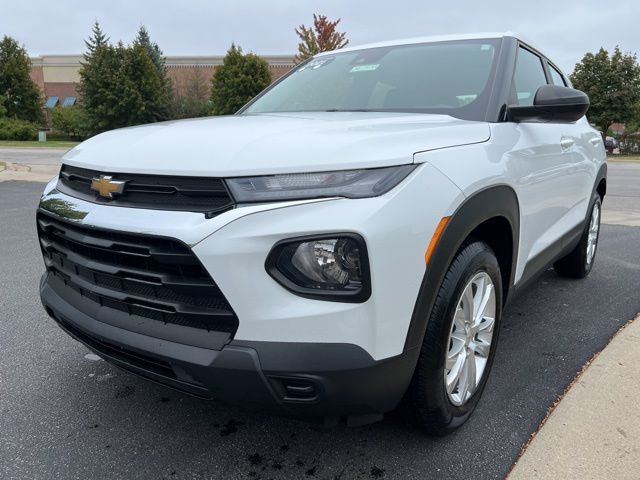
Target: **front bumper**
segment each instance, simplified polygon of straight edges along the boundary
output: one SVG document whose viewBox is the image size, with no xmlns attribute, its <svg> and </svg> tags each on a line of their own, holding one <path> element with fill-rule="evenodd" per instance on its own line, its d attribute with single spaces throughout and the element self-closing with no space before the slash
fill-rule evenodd
<svg viewBox="0 0 640 480">
<path fill-rule="evenodd" d="M 364 349 L 352 344 L 320 343 L 261 342 L 234 340 L 219 350 L 214 350 L 165 340 L 127 330 L 92 318 L 70 304 L 56 290 L 55 281 L 49 273 L 44 273 L 40 286 L 41 299 L 46 310 L 61 328 L 106 360 L 124 369 L 173 388 L 201 397 L 218 399 L 251 408 L 271 411 L 286 415 L 331 418 L 345 417 L 355 423 L 374 420 L 397 405 L 408 387 L 417 358 L 418 349 L 409 350 L 398 356 L 376 362 Z"/>
<path fill-rule="evenodd" d="M 382 196 L 364 199 L 328 199 L 249 205 L 229 210 L 209 220 L 202 213 L 140 209 L 97 204 L 69 196 L 57 190 L 55 178 L 47 187 L 40 204 L 40 210 L 85 228 L 175 239 L 190 249 L 215 282 L 237 316 L 239 323 L 233 339 L 258 342 L 350 344 L 358 346 L 376 360 L 395 357 L 403 352 L 410 322 L 425 270 L 424 251 L 440 218 L 451 213 L 462 194 L 445 176 L 429 165 L 423 165 L 392 191 Z M 352 232 L 363 238 L 367 245 L 371 280 L 371 297 L 364 303 L 331 302 L 297 296 L 275 281 L 266 271 L 265 262 L 274 245 L 280 241 L 303 236 L 332 234 L 336 232 Z M 169 326 L 160 337 L 186 344 L 204 346 L 217 350 L 224 342 L 211 341 L 208 345 L 174 338 Z M 435 185 L 438 195 L 431 194 Z"/>
<path fill-rule="evenodd" d="M 55 179 L 48 185 L 39 207 L 42 211 L 88 230 L 159 237 L 178 240 L 195 255 L 237 315 L 238 327 L 233 335 L 172 324 L 160 319 L 142 319 L 86 299 L 96 293 L 84 282 L 88 295 L 59 286 L 60 278 L 49 273 L 42 278 L 41 299 L 47 311 L 63 329 L 110 362 L 152 380 L 202 397 L 215 398 L 293 416 L 332 417 L 377 416 L 396 407 L 410 383 L 419 351 L 405 348 L 406 336 L 424 272 L 424 250 L 440 218 L 451 213 L 462 194 L 447 178 L 430 165 L 423 165 L 394 190 L 382 196 L 365 199 L 330 199 L 244 206 L 227 211 L 210 219 L 199 213 L 140 209 L 94 204 L 57 191 Z M 330 302 L 300 297 L 276 282 L 267 272 L 264 264 L 274 244 L 286 238 L 350 231 L 363 237 L 369 254 L 371 275 L 371 297 L 363 303 Z M 437 184 L 439 195 L 429 192 Z"/>
</svg>

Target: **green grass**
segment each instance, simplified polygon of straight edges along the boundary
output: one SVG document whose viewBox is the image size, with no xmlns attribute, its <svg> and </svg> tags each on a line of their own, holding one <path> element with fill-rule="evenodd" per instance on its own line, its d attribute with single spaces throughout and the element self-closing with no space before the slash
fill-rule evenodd
<svg viewBox="0 0 640 480">
<path fill-rule="evenodd" d="M 608 155 L 607 160 L 609 161 L 630 162 L 640 162 L 640 155 L 635 154 L 637 155 Z"/>
<path fill-rule="evenodd" d="M 0 147 L 33 148 L 63 148 L 68 149 L 76 146 L 79 142 L 70 141 L 66 140 L 50 140 L 45 142 L 33 141 L 0 141 Z"/>
</svg>

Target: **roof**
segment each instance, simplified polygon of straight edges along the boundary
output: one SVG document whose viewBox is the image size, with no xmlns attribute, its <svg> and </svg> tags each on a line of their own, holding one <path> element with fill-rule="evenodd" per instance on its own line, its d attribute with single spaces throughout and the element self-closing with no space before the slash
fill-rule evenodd
<svg viewBox="0 0 640 480">
<path fill-rule="evenodd" d="M 485 32 L 483 33 L 470 33 L 428 36 L 417 37 L 378 42 L 343 48 L 338 51 L 342 52 L 355 51 L 364 49 L 413 44 L 428 43 L 462 40 L 489 39 L 508 37 L 513 37 L 522 39 L 519 35 L 513 32 Z M 317 55 L 320 56 L 335 53 L 335 52 L 324 52 Z"/>
<path fill-rule="evenodd" d="M 515 32 L 509 31 L 504 32 L 493 32 L 465 33 L 444 35 L 426 36 L 409 38 L 378 42 L 349 47 L 338 50 L 318 53 L 316 57 L 327 55 L 338 52 L 343 52 L 356 51 L 364 49 L 425 43 L 431 43 L 451 41 L 464 40 L 493 39 L 509 37 L 510 38 L 515 38 L 537 51 L 537 52 L 548 59 L 551 58 L 527 39 L 529 38 Z"/>
</svg>

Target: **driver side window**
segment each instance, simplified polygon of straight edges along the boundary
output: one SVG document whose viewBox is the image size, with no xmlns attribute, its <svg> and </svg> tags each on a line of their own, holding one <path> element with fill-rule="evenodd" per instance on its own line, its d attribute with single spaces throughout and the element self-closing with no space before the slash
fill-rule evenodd
<svg viewBox="0 0 640 480">
<path fill-rule="evenodd" d="M 515 93 L 518 105 L 528 106 L 533 105 L 535 94 L 539 87 L 547 84 L 546 78 L 541 57 L 522 47 L 519 47 L 518 56 L 513 81 L 512 91 Z"/>
</svg>

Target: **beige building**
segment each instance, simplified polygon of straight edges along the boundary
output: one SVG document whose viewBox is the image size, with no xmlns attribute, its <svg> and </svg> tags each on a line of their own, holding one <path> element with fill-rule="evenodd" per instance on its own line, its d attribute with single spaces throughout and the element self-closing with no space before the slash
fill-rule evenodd
<svg viewBox="0 0 640 480">
<path fill-rule="evenodd" d="M 43 92 L 47 106 L 68 105 L 74 104 L 78 96 L 77 87 L 80 79 L 79 72 L 83 57 L 79 55 L 45 55 L 31 58 L 32 65 L 31 76 Z M 171 79 L 177 94 L 184 94 L 196 83 L 209 87 L 211 78 L 217 66 L 222 64 L 223 56 L 168 56 L 166 60 L 168 74 Z M 263 57 L 269 64 L 273 80 L 277 79 L 289 71 L 294 65 L 292 55 L 270 55 Z"/>
</svg>

